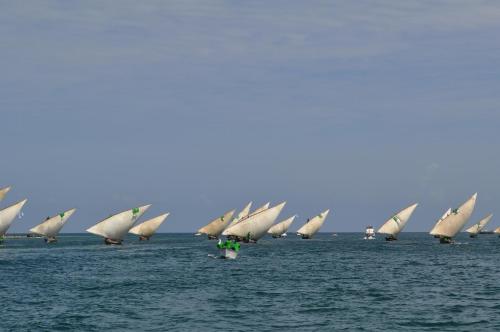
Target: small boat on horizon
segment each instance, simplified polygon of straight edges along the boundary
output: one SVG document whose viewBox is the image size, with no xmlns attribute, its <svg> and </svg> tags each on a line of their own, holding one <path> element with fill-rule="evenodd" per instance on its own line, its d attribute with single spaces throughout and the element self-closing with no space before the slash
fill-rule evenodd
<svg viewBox="0 0 500 332">
<path fill-rule="evenodd" d="M 367 240 L 371 240 L 375 239 L 375 231 L 373 227 L 373 226 L 370 225 L 366 227 L 365 231 L 365 235 L 364 239 Z"/>
<path fill-rule="evenodd" d="M 195 235 L 198 236 L 204 234 L 206 234 L 209 240 L 214 240 L 218 238 L 231 221 L 231 219 L 236 211 L 234 210 L 228 211 L 221 216 L 211 221 L 210 223 L 199 229 Z"/>
<path fill-rule="evenodd" d="M 328 209 L 311 219 L 308 219 L 304 225 L 297 231 L 297 235 L 302 237 L 302 239 L 311 239 L 319 230 L 322 226 L 325 220 L 329 213 L 329 209 Z"/>
<path fill-rule="evenodd" d="M 293 216 L 282 221 L 274 225 L 269 229 L 267 233 L 271 234 L 273 238 L 279 238 L 286 237 L 288 229 L 296 217 L 296 215 Z"/>
<path fill-rule="evenodd" d="M 386 241 L 393 241 L 397 240 L 397 236 L 403 229 L 418 205 L 418 202 L 407 207 L 399 212 L 393 216 L 382 225 L 377 232 L 378 233 L 387 235 L 385 236 Z"/>
<path fill-rule="evenodd" d="M 155 233 L 161 225 L 166 219 L 169 215 L 169 213 L 166 213 L 151 219 L 145 221 L 131 228 L 128 232 L 135 235 L 139 236 L 139 240 L 142 241 L 149 240 Z"/>
<path fill-rule="evenodd" d="M 484 218 L 477 223 L 465 230 L 465 232 L 469 233 L 469 235 L 472 239 L 473 238 L 477 237 L 478 234 L 482 234 L 482 231 L 490 221 L 492 219 L 493 215 L 494 214 L 490 214 Z"/>
<path fill-rule="evenodd" d="M 39 236 L 44 237 L 46 243 L 50 243 L 57 242 L 56 237 L 66 222 L 73 214 L 77 210 L 74 208 L 58 214 L 52 217 L 48 217 L 45 221 L 34 227 L 29 230 L 30 234 L 34 234 Z"/>
</svg>

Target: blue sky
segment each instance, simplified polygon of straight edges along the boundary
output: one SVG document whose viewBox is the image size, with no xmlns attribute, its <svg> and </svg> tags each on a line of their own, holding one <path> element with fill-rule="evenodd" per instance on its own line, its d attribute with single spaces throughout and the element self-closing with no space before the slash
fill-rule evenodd
<svg viewBox="0 0 500 332">
<path fill-rule="evenodd" d="M 10 231 L 23 232 L 48 215 L 76 206 L 78 210 L 63 230 L 67 232 L 80 232 L 108 215 L 146 202 L 154 205 L 144 217 L 172 212 L 161 232 L 191 232 L 228 209 L 239 209 L 252 199 L 256 205 L 289 201 L 281 217 L 298 214 L 295 229 L 308 217 L 328 208 L 332 210 L 324 227 L 324 231 L 362 231 L 367 224 L 379 225 L 397 211 L 414 202 L 421 203 L 405 230 L 425 232 L 448 207 L 457 205 L 477 191 L 479 195 L 473 220 L 495 211 L 499 199 L 500 55 L 500 3 L 493 1 L 380 1 L 73 1 L 13 1 L 0 3 L 0 48 L 2 55 L 2 73 L 0 81 L 0 104 L 2 160 L 0 186 L 14 186 L 2 206 L 28 196 L 23 219 L 17 221 Z"/>
</svg>

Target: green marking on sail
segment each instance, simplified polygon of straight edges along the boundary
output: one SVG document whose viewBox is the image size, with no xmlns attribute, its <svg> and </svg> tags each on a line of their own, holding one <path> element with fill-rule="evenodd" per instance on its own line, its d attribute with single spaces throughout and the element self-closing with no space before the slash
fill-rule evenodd
<svg viewBox="0 0 500 332">
<path fill-rule="evenodd" d="M 395 222 L 399 223 L 400 221 L 398 217 L 399 216 L 393 216 L 393 218 L 392 218 Z"/>
<path fill-rule="evenodd" d="M 321 213 L 317 216 L 320 218 L 324 217 L 323 216 Z"/>
<path fill-rule="evenodd" d="M 224 221 L 224 216 L 221 216 L 220 219 L 222 221 Z"/>
<path fill-rule="evenodd" d="M 453 215 L 454 214 L 458 214 L 459 210 L 460 209 L 456 208 L 452 210 Z"/>
<path fill-rule="evenodd" d="M 134 215 L 138 214 L 140 210 L 138 209 L 140 208 L 133 208 L 132 211 L 133 215 Z"/>
<path fill-rule="evenodd" d="M 64 212 L 63 212 L 58 215 L 62 218 L 63 218 L 65 214 Z"/>
</svg>

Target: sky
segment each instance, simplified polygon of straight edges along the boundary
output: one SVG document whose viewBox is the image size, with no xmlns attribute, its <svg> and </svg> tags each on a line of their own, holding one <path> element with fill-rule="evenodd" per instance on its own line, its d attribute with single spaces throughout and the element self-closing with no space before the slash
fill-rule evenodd
<svg viewBox="0 0 500 332">
<path fill-rule="evenodd" d="M 407 205 L 420 203 L 405 231 L 428 231 L 447 208 L 458 206 L 475 192 L 480 193 L 471 222 L 496 211 L 500 197 L 500 133 L 500 2 L 496 1 L 214 1 L 0 1 L 0 144 L 1 150 L 0 187 L 11 185 L 12 189 L 0 206 L 4 207 L 27 197 L 23 218 L 14 222 L 10 232 L 25 232 L 48 216 L 76 206 L 77 211 L 62 231 L 79 233 L 111 214 L 143 204 L 153 204 L 143 219 L 170 212 L 160 232 L 192 232 L 229 209 L 241 209 L 249 200 L 258 205 L 288 201 L 279 219 L 298 214 L 293 231 L 309 217 L 331 208 L 322 231 L 363 231 L 367 224 L 378 226 Z M 493 217 L 492 226 L 500 226 L 500 220 Z"/>
</svg>

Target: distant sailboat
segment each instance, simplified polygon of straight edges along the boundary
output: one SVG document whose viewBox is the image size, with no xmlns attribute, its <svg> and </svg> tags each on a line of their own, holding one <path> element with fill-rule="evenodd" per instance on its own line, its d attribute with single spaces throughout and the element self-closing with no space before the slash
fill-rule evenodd
<svg viewBox="0 0 500 332">
<path fill-rule="evenodd" d="M 313 237 L 319 230 L 323 224 L 326 218 L 329 213 L 329 209 L 309 220 L 297 231 L 297 235 L 302 237 L 304 239 L 309 239 Z"/>
<path fill-rule="evenodd" d="M 498 227 L 492 232 L 495 234 L 500 234 L 500 227 Z M 499 236 L 500 238 L 500 235 Z"/>
<path fill-rule="evenodd" d="M 222 234 L 222 235 L 234 238 L 241 241 L 250 242 L 255 242 L 266 234 L 266 233 L 278 217 L 286 202 L 284 202 L 275 206 L 251 215 L 247 218 L 238 223 L 228 227 Z"/>
<path fill-rule="evenodd" d="M 55 242 L 57 241 L 56 237 L 66 222 L 77 209 L 71 209 L 49 218 L 43 222 L 31 229 L 30 228 L 30 232 L 37 235 L 44 236 L 47 243 Z"/>
<path fill-rule="evenodd" d="M 377 232 L 381 234 L 386 234 L 386 241 L 392 241 L 397 240 L 397 236 L 402 230 L 405 226 L 418 204 L 414 204 L 399 212 L 392 217 L 383 224 Z"/>
<path fill-rule="evenodd" d="M 0 189 L 0 201 L 1 201 L 5 198 L 6 194 L 10 191 L 11 187 L 9 187 L 11 186 Z"/>
<path fill-rule="evenodd" d="M 286 237 L 288 229 L 296 217 L 296 215 L 293 216 L 285 220 L 274 225 L 268 230 L 268 233 L 272 235 L 273 238 L 277 238 Z"/>
<path fill-rule="evenodd" d="M 27 201 L 27 199 L 25 199 L 21 201 L 1 210 L 0 211 L 0 242 L 3 237 L 11 225 L 15 217 L 19 215 L 23 207 Z"/>
<path fill-rule="evenodd" d="M 232 210 L 227 212 L 223 215 L 215 219 L 205 226 L 201 228 L 197 231 L 196 235 L 206 234 L 210 240 L 214 240 L 218 238 L 226 227 L 230 222 L 236 210 Z"/>
<path fill-rule="evenodd" d="M 430 232 L 431 235 L 434 235 L 435 238 L 439 238 L 440 237 L 439 235 L 435 235 L 434 232 L 437 226 L 447 217 L 451 214 L 452 210 L 450 207 L 436 223 L 432 230 Z"/>
<path fill-rule="evenodd" d="M 441 243 L 453 243 L 452 238 L 462 229 L 469 219 L 474 209 L 477 197 L 477 193 L 472 196 L 464 203 L 458 208 L 452 210 L 450 214 L 442 220 L 438 222 L 435 226 L 431 231 L 430 234 L 439 237 Z"/>
<path fill-rule="evenodd" d="M 139 240 L 143 241 L 144 240 L 149 240 L 151 236 L 155 233 L 160 226 L 169 215 L 169 212 L 143 222 L 135 226 L 129 230 L 129 233 L 134 234 L 139 236 Z"/>
<path fill-rule="evenodd" d="M 489 223 L 493 216 L 493 214 L 490 214 L 481 220 L 476 224 L 465 230 L 467 232 L 470 234 L 470 237 L 475 237 L 483 230 L 485 226 Z"/>
<path fill-rule="evenodd" d="M 151 205 L 147 205 L 129 210 L 110 216 L 87 230 L 87 232 L 104 237 L 106 244 L 121 244 L 124 237 L 134 224 Z"/>
</svg>

